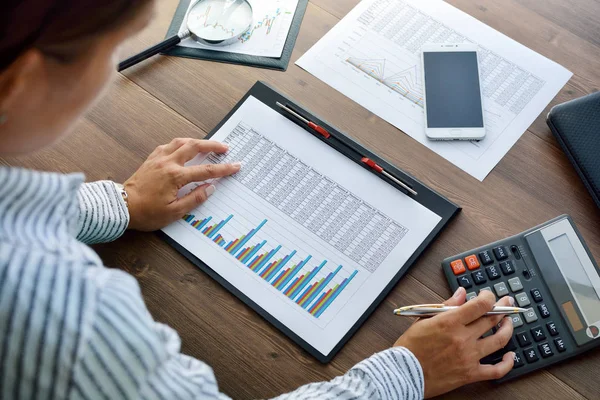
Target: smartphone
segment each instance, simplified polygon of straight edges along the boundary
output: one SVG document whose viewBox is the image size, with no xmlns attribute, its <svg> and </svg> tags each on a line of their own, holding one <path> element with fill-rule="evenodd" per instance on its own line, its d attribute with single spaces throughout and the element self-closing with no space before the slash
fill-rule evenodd
<svg viewBox="0 0 600 400">
<path fill-rule="evenodd" d="M 477 46 L 472 44 L 437 44 L 422 46 L 422 68 L 425 116 L 426 120 L 426 134 L 429 139 L 436 140 L 482 140 L 485 136 L 485 131 L 483 102 Z"/>
</svg>

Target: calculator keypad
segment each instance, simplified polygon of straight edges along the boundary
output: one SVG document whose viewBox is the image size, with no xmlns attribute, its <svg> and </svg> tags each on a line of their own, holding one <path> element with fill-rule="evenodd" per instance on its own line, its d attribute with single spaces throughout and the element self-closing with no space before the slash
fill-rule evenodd
<svg viewBox="0 0 600 400">
<path fill-rule="evenodd" d="M 458 285 L 467 289 L 467 300 L 471 300 L 484 290 L 489 290 L 499 298 L 509 295 L 514 296 L 517 306 L 527 308 L 527 312 L 509 315 L 513 324 L 514 332 L 513 336 L 505 347 L 482 359 L 481 363 L 498 363 L 507 351 L 514 351 L 514 368 L 520 368 L 527 364 L 535 363 L 542 359 L 548 359 L 567 350 L 567 345 L 561 337 L 557 325 L 550 320 L 551 312 L 543 297 L 541 289 L 525 289 L 525 280 L 530 281 L 531 276 L 522 271 L 517 269 L 518 258 L 515 259 L 509 251 L 510 246 L 499 246 L 475 253 L 468 253 L 450 263 L 451 269 L 456 278 Z M 492 335 L 496 332 L 496 328 L 485 333 L 482 337 L 486 337 Z"/>
</svg>

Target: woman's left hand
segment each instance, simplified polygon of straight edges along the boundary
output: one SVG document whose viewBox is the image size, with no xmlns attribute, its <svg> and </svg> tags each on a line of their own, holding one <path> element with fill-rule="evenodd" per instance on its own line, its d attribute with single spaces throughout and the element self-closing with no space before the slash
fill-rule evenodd
<svg viewBox="0 0 600 400">
<path fill-rule="evenodd" d="M 215 186 L 208 184 L 201 185 L 182 198 L 177 197 L 178 191 L 188 183 L 205 181 L 209 179 L 224 177 L 234 174 L 240 170 L 241 164 L 210 164 L 190 166 L 183 165 L 200 153 L 223 153 L 228 150 L 228 146 L 219 142 L 185 138 L 176 138 L 168 144 L 157 147 L 154 151 L 142 165 L 124 184 L 128 197 L 128 202 L 130 217 L 129 229 L 144 231 L 151 231 L 159 229 L 181 218 L 187 213 L 205 201 L 215 190 Z"/>
</svg>

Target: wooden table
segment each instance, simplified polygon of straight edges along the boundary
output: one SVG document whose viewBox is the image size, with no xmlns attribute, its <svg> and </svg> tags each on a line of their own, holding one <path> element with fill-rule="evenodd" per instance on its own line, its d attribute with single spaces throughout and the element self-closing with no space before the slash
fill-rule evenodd
<svg viewBox="0 0 600 400">
<path fill-rule="evenodd" d="M 515 234 L 565 212 L 571 214 L 596 257 L 600 261 L 600 213 L 546 126 L 543 113 L 482 184 L 420 144 L 293 64 L 360 0 L 311 0 L 287 73 L 171 57 L 161 57 L 120 74 L 108 94 L 79 125 L 74 134 L 54 148 L 25 158 L 5 160 L 1 163 L 65 172 L 84 170 L 89 180 L 110 179 L 124 182 L 156 146 L 182 136 L 203 138 L 226 114 L 257 80 L 264 80 L 295 99 L 463 207 L 462 211 L 329 365 L 319 363 L 154 235 L 131 232 L 115 243 L 95 247 L 109 266 L 125 269 L 137 277 L 150 310 L 157 320 L 172 326 L 181 334 L 184 352 L 207 362 L 213 367 L 223 392 L 238 399 L 271 397 L 312 381 L 332 379 L 372 353 L 388 348 L 411 324 L 408 319 L 390 317 L 392 309 L 401 304 L 436 302 L 451 295 L 439 264 L 444 257 Z M 570 69 L 576 74 L 551 104 L 562 102 L 597 90 L 600 82 L 600 2 L 593 0 L 450 0 L 449 2 L 487 24 Z M 489 383 L 474 384 L 449 394 L 445 398 L 544 399 L 599 398 L 600 351 L 593 351 L 581 357 L 501 386 Z M 123 58 L 163 38 L 178 0 L 159 0 L 154 23 L 124 46 Z"/>
</svg>

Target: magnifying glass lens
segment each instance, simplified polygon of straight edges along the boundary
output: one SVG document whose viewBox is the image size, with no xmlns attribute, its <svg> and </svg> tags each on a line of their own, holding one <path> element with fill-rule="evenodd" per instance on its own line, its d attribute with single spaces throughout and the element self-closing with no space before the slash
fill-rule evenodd
<svg viewBox="0 0 600 400">
<path fill-rule="evenodd" d="M 204 0 L 198 2 L 190 11 L 188 15 L 188 27 L 195 35 L 205 40 L 217 42 L 222 41 L 238 36 L 246 30 L 252 20 L 252 10 L 247 1 L 241 0 Z"/>
</svg>

